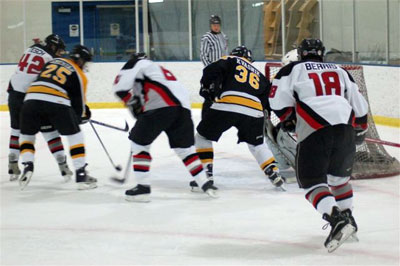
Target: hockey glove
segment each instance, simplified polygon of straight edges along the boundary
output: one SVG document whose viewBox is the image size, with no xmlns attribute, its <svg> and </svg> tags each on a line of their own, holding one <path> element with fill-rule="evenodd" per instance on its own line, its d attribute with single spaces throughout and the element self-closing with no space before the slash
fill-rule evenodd
<svg viewBox="0 0 400 266">
<path fill-rule="evenodd" d="M 137 119 L 139 115 L 143 112 L 142 108 L 142 104 L 140 99 L 139 96 L 132 96 L 131 98 L 126 104 L 128 108 L 136 119 Z"/>
<path fill-rule="evenodd" d="M 81 124 L 85 124 L 86 123 L 90 120 L 91 116 L 91 112 L 88 106 L 89 105 L 85 105 L 85 110 L 84 114 L 81 118 Z"/>
<path fill-rule="evenodd" d="M 364 129 L 360 128 L 355 128 L 355 143 L 356 145 L 360 145 L 364 142 L 368 128 Z"/>
<path fill-rule="evenodd" d="M 296 126 L 296 120 L 292 119 L 288 120 L 286 120 L 281 123 L 281 127 L 282 131 L 287 132 L 293 132 L 291 133 L 295 132 Z"/>
<path fill-rule="evenodd" d="M 214 101 L 214 92 L 215 94 L 214 84 L 212 84 L 208 87 L 205 87 L 202 83 L 201 85 L 200 94 L 205 100 L 210 101 Z"/>
</svg>

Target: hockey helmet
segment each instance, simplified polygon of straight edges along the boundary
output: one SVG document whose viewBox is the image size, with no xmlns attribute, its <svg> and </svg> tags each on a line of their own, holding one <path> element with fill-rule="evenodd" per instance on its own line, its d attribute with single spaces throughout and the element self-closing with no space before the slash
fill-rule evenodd
<svg viewBox="0 0 400 266">
<path fill-rule="evenodd" d="M 55 34 L 50 34 L 50 35 L 46 37 L 44 41 L 47 47 L 51 47 L 51 45 L 54 45 L 56 49 L 55 49 L 54 53 L 55 52 L 58 50 L 65 50 L 66 46 L 64 41 L 63 40 L 59 35 Z"/>
<path fill-rule="evenodd" d="M 317 39 L 309 38 L 305 38 L 300 44 L 297 49 L 298 53 L 299 56 L 301 60 L 310 59 L 316 59 L 320 61 L 322 61 L 324 56 L 325 48 L 321 40 Z"/>
<path fill-rule="evenodd" d="M 217 15 L 211 15 L 209 22 L 211 24 L 221 24 L 221 18 Z"/>
<path fill-rule="evenodd" d="M 92 61 L 92 55 L 89 49 L 86 47 L 82 45 L 75 45 L 71 53 L 70 54 L 70 58 L 74 59 L 75 60 L 82 59 L 86 62 L 88 62 Z"/>
<path fill-rule="evenodd" d="M 250 61 L 250 62 L 254 62 L 253 57 L 252 59 L 252 54 L 251 50 L 247 49 L 247 47 L 243 45 L 235 48 L 231 51 L 230 55 L 238 56 L 239 57 L 243 57 Z"/>
<path fill-rule="evenodd" d="M 288 63 L 299 61 L 299 57 L 298 54 L 297 49 L 293 49 L 284 55 L 281 60 L 284 66 L 290 64 Z"/>
</svg>

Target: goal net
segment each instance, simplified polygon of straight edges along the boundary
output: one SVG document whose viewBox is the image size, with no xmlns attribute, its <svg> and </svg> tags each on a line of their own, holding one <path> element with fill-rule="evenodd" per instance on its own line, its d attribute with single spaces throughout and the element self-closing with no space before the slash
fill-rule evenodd
<svg viewBox="0 0 400 266">
<path fill-rule="evenodd" d="M 398 175 L 400 174 L 400 164 L 398 160 L 388 154 L 384 147 L 380 144 L 365 142 L 363 144 L 356 147 L 356 154 L 352 176 L 353 179 L 362 179 L 386 177 Z M 352 75 L 362 93 L 368 102 L 368 95 L 363 73 L 363 67 L 358 65 L 340 65 Z M 368 119 L 369 130 L 368 130 L 366 138 L 380 139 L 372 115 L 370 107 L 369 106 Z M 265 66 L 265 76 L 271 80 L 272 80 L 282 66 L 282 63 L 267 63 Z M 270 119 L 273 125 L 279 124 L 279 118 L 272 114 Z M 290 162 L 293 167 L 295 162 Z"/>
</svg>

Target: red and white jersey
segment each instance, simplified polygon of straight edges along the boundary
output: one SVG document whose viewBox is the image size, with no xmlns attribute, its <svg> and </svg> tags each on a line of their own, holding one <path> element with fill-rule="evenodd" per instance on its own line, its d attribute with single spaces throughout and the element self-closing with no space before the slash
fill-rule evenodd
<svg viewBox="0 0 400 266">
<path fill-rule="evenodd" d="M 10 82 L 13 90 L 23 93 L 25 93 L 31 84 L 37 77 L 44 65 L 48 62 L 54 57 L 51 52 L 47 50 L 45 46 L 39 44 L 35 44 L 27 49 L 21 58 L 15 72 L 12 76 Z"/>
<path fill-rule="evenodd" d="M 296 129 L 299 142 L 303 140 L 313 132 L 326 126 L 341 124 L 355 124 L 366 129 L 367 123 L 368 103 L 359 91 L 358 87 L 351 75 L 345 70 L 333 63 L 328 63 L 308 61 L 292 62 L 280 70 L 273 81 L 269 96 L 270 106 L 282 121 L 286 120 L 294 110 L 297 118 Z"/>
<path fill-rule="evenodd" d="M 138 61 L 133 60 L 129 60 L 120 71 L 115 79 L 113 87 L 114 94 L 115 92 L 126 104 L 133 95 L 140 97 L 142 104 L 143 112 L 166 107 L 181 106 L 190 110 L 190 105 L 189 94 L 187 90 L 175 77 L 171 72 L 150 60 L 144 59 Z"/>
</svg>

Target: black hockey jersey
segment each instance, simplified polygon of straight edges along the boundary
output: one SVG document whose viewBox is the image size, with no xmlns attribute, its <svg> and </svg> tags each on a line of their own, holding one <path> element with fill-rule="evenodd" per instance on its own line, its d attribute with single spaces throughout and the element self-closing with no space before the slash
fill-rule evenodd
<svg viewBox="0 0 400 266">
<path fill-rule="evenodd" d="M 263 110 L 268 108 L 268 98 L 267 91 L 269 91 L 270 83 L 261 72 L 252 65 L 249 61 L 244 58 L 235 56 L 226 56 L 207 66 L 203 71 L 203 75 L 201 82 L 205 87 L 209 87 L 210 84 L 215 82 L 222 85 L 217 90 L 216 95 L 218 99 L 211 105 L 211 108 L 218 110 L 238 113 L 258 118 L 264 116 Z"/>
<path fill-rule="evenodd" d="M 35 81 L 30 86 L 25 97 L 25 101 L 30 100 L 40 100 L 71 106 L 75 111 L 79 117 L 84 115 L 86 99 L 87 79 L 81 68 L 70 59 L 57 58 L 52 60 L 45 65 Z"/>
<path fill-rule="evenodd" d="M 12 76 L 10 80 L 11 87 L 10 85 L 9 91 L 10 89 L 23 93 L 27 93 L 26 92 L 32 82 L 35 80 L 45 64 L 57 56 L 49 49 L 47 47 L 40 44 L 35 44 L 28 48 L 22 56 L 18 64 L 17 68 L 15 72 Z"/>
<path fill-rule="evenodd" d="M 363 128 L 367 128 L 367 122 L 368 104 L 361 94 L 357 85 L 352 77 L 347 71 L 332 63 L 328 63 L 308 61 L 292 62 L 280 70 L 273 81 L 269 96 L 271 106 L 282 122 L 295 113 L 297 121 L 296 126 L 296 131 L 299 143 L 315 131 L 327 126 L 342 124 L 355 124 L 359 127 Z"/>
</svg>

